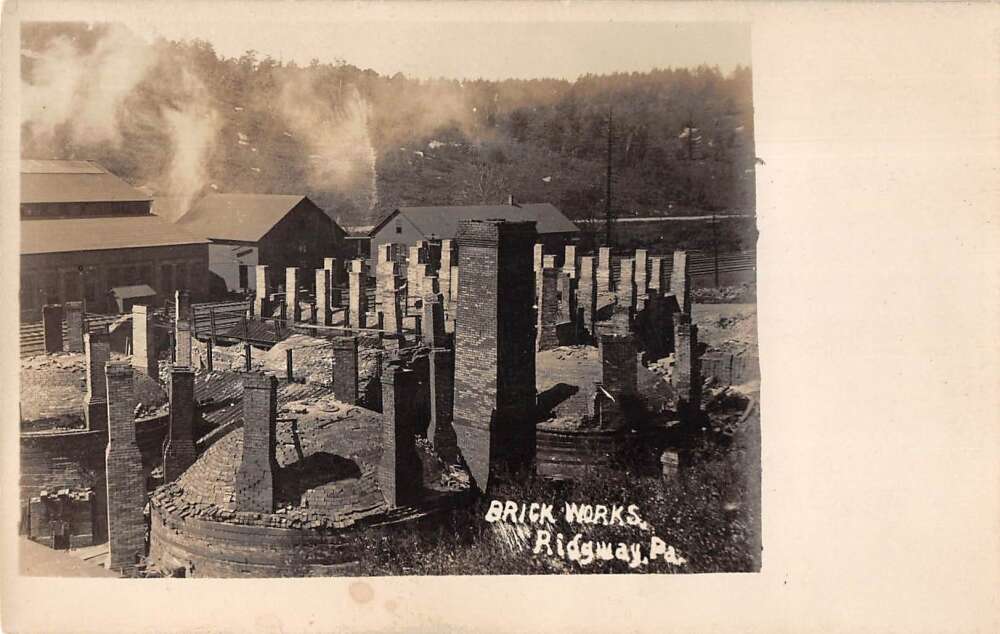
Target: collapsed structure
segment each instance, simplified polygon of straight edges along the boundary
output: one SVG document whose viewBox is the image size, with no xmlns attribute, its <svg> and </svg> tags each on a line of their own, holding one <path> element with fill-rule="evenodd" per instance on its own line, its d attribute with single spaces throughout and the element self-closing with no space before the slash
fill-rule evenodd
<svg viewBox="0 0 1000 634">
<path fill-rule="evenodd" d="M 318 269 L 255 267 L 256 295 L 247 314 L 274 315 L 271 292 L 275 279 L 285 279 L 281 319 L 290 333 L 324 341 L 329 352 L 318 380 L 297 381 L 289 350 L 287 375 L 251 367 L 249 340 L 244 339 L 247 366 L 238 371 L 212 368 L 215 322 L 203 353 L 189 295 L 178 291 L 171 310 L 169 361 L 159 360 L 152 308 L 134 307 L 132 358 L 125 363 L 104 351 L 102 335 L 78 320 L 74 306 L 53 306 L 44 313 L 54 347 L 62 321 L 70 322 L 67 338 L 85 340 L 87 380 L 82 428 L 45 433 L 87 437 L 68 459 L 81 473 L 101 465 L 100 473 L 84 482 L 23 468 L 41 433 L 22 427 L 22 494 L 30 537 L 53 544 L 109 538 L 110 566 L 129 575 L 144 563 L 165 573 L 201 576 L 269 576 L 337 574 L 352 568 L 361 556 L 359 537 L 371 526 L 404 526 L 449 509 L 492 487 L 499 478 L 520 477 L 531 469 L 548 478 L 577 478 L 621 472 L 622 467 L 659 468 L 667 427 L 699 418 L 700 388 L 698 333 L 690 318 L 691 301 L 683 251 L 665 259 L 642 250 L 616 258 L 607 248 L 586 256 L 569 244 L 561 253 L 547 253 L 533 222 L 482 218 L 459 221 L 454 239 L 376 244 L 374 262 L 357 259 L 339 265 L 346 275 L 346 302 L 334 296 L 332 284 L 338 265 L 329 258 Z M 135 415 L 149 384 L 170 400 L 157 414 L 156 434 L 144 436 L 144 419 Z M 148 544 L 135 541 L 146 499 L 150 501 Z M 311 295 L 304 281 L 317 282 Z"/>
</svg>

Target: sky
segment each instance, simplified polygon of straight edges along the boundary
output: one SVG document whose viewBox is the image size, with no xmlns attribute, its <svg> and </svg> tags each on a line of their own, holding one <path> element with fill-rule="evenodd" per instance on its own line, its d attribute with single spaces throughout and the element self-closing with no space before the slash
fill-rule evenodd
<svg viewBox="0 0 1000 634">
<path fill-rule="evenodd" d="M 38 13 L 42 19 L 120 20 L 146 39 L 159 35 L 171 39 L 203 38 L 224 56 L 237 56 L 251 49 L 282 60 L 306 64 L 314 57 L 324 63 L 339 60 L 384 74 L 400 73 L 417 78 L 493 79 L 550 77 L 572 79 L 586 73 L 641 72 L 656 68 L 713 65 L 728 73 L 737 65 L 750 65 L 750 26 L 736 22 L 638 21 L 635 11 L 621 16 L 634 21 L 612 21 L 607 14 L 596 20 L 584 13 L 560 10 L 561 2 L 533 6 L 505 5 L 469 5 L 431 4 L 426 11 L 404 13 L 403 20 L 364 4 L 294 5 L 258 2 L 231 6 L 199 3 L 174 4 L 171 11 L 127 3 L 116 5 L 88 4 L 83 11 L 54 10 L 44 1 Z"/>
</svg>

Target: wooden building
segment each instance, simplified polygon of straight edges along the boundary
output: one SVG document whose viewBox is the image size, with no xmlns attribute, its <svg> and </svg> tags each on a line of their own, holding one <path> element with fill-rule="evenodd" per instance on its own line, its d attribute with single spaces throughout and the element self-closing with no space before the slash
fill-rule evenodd
<svg viewBox="0 0 1000 634">
<path fill-rule="evenodd" d="M 177 289 L 188 289 L 196 300 L 206 296 L 208 277 L 208 242 L 188 233 L 151 212 L 152 198 L 91 161 L 23 160 L 21 166 L 21 190 L 20 299 L 22 320 L 37 320 L 43 304 L 83 300 L 89 313 L 117 313 L 119 304 L 113 290 L 144 285 L 155 291 L 155 296 L 145 301 L 159 305 Z"/>
<path fill-rule="evenodd" d="M 394 210 L 383 218 L 370 232 L 370 247 L 369 256 L 375 261 L 378 245 L 386 243 L 399 243 L 414 245 L 423 240 L 433 241 L 444 239 L 454 239 L 460 220 L 478 220 L 501 219 L 512 221 L 535 221 L 539 239 L 546 247 L 547 252 L 560 252 L 564 245 L 575 243 L 580 233 L 578 228 L 557 208 L 550 203 L 528 204 L 512 203 L 505 205 L 403 207 Z"/>
<path fill-rule="evenodd" d="M 256 284 L 255 267 L 259 264 L 268 265 L 274 271 L 282 271 L 274 278 L 279 285 L 283 284 L 285 267 L 299 267 L 305 269 L 323 268 L 324 257 L 343 258 L 345 253 L 345 232 L 324 211 L 304 195 L 229 194 L 210 194 L 197 201 L 188 212 L 177 219 L 176 226 L 209 241 L 210 292 L 214 297 L 255 290 Z M 301 276 L 303 285 L 308 286 L 315 277 L 305 274 Z"/>
</svg>

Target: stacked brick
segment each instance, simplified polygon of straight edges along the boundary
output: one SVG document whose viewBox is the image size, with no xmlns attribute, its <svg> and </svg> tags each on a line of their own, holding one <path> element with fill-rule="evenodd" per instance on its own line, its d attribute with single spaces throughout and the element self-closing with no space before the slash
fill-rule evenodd
<svg viewBox="0 0 1000 634">
<path fill-rule="evenodd" d="M 487 491 L 491 472 L 501 463 L 516 468 L 531 459 L 534 450 L 535 346 L 532 307 L 533 294 L 532 251 L 537 235 L 533 222 L 476 221 L 468 220 L 459 222 L 457 237 L 460 264 L 459 293 L 461 300 L 457 312 L 455 355 L 455 385 L 454 424 L 458 443 L 478 489 Z"/>
<path fill-rule="evenodd" d="M 105 373 L 105 368 L 110 359 L 110 337 L 106 326 L 86 334 L 84 343 L 87 373 L 86 378 L 86 391 L 84 399 L 84 411 L 88 430 L 103 430 L 107 428 L 108 418 L 107 385 Z"/>
<path fill-rule="evenodd" d="M 246 373 L 243 379 L 243 402 L 244 418 L 242 459 L 235 478 L 234 495 L 235 510 L 271 514 L 274 510 L 274 495 L 275 475 L 278 469 L 275 452 L 277 407 L 276 389 L 278 384 L 274 377 L 263 373 Z"/>
<path fill-rule="evenodd" d="M 162 463 L 165 482 L 171 482 L 192 465 L 196 457 L 194 438 L 194 371 L 190 368 L 175 365 L 171 368 L 169 388 L 169 427 L 167 439 L 164 449 Z"/>
<path fill-rule="evenodd" d="M 133 573 L 140 557 L 145 551 L 145 522 L 143 512 L 146 500 L 146 494 L 140 450 L 137 445 L 134 419 L 135 401 L 133 377 L 133 368 L 126 362 L 110 362 L 105 365 L 108 411 L 108 442 L 105 454 L 107 485 L 108 522 L 109 540 L 108 568 L 128 575 Z"/>
<path fill-rule="evenodd" d="M 335 398 L 343 403 L 356 404 L 359 398 L 358 375 L 358 340 L 356 336 L 338 337 L 332 341 L 333 355 L 332 381 Z"/>
<path fill-rule="evenodd" d="M 382 372 L 382 456 L 378 471 L 379 487 L 387 504 L 392 508 L 412 504 L 420 495 L 420 462 L 415 450 L 415 420 L 412 395 L 415 389 L 413 372 L 402 368 L 395 364 L 390 364 Z"/>
<path fill-rule="evenodd" d="M 95 509 L 97 497 L 94 491 L 89 488 L 79 489 L 63 488 L 56 491 L 41 490 L 38 496 L 30 498 L 28 502 L 25 531 L 30 539 L 53 548 L 75 548 L 93 545 L 98 531 Z"/>
<path fill-rule="evenodd" d="M 159 370 L 156 352 L 155 328 L 153 318 L 153 311 L 145 305 L 133 305 L 132 310 L 132 364 L 135 369 L 142 372 L 151 378 L 158 379 Z"/>
</svg>

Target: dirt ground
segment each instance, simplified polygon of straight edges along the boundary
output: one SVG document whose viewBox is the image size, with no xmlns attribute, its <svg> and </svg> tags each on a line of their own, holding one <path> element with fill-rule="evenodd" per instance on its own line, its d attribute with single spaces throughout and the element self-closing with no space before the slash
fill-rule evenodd
<svg viewBox="0 0 1000 634">
<path fill-rule="evenodd" d="M 757 315 L 756 304 L 696 304 L 692 308 L 692 317 L 698 328 L 698 340 L 711 346 L 716 347 L 728 343 L 756 347 L 757 343 Z"/>
</svg>

